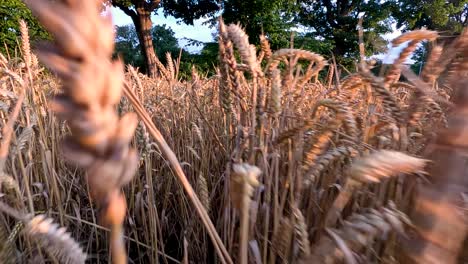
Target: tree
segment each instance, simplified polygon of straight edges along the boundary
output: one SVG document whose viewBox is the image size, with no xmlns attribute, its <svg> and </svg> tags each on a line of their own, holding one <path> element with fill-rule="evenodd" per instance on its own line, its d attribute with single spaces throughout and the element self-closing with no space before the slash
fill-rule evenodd
<svg viewBox="0 0 468 264">
<path fill-rule="evenodd" d="M 153 0 L 148 2 L 144 0 L 113 0 L 112 3 L 115 6 L 120 8 L 126 15 L 130 16 L 135 27 L 138 37 L 142 54 L 145 60 L 146 69 L 149 76 L 154 77 L 157 75 L 157 65 L 156 67 L 157 58 L 154 49 L 151 37 L 151 27 L 152 29 L 151 13 L 159 7 L 160 1 L 158 0 Z"/>
<path fill-rule="evenodd" d="M 135 67 L 139 67 L 141 70 L 146 71 L 146 66 L 144 62 L 136 30 L 133 25 L 126 25 L 122 26 L 116 26 L 115 55 L 120 56 L 126 64 L 129 64 Z M 166 57 L 165 55 L 168 51 L 173 56 L 178 55 L 180 50 L 177 39 L 173 30 L 165 25 L 156 25 L 151 29 L 152 43 L 154 47 L 158 47 L 155 53 L 157 57 L 161 58 L 161 62 L 165 63 Z"/>
<path fill-rule="evenodd" d="M 250 43 L 258 44 L 259 40 L 259 36 L 262 32 L 268 37 L 272 48 L 276 49 L 285 47 L 288 41 L 290 36 L 289 32 L 294 25 L 293 16 L 298 7 L 293 0 L 257 0 L 253 1 L 235 0 L 225 0 L 223 3 L 223 18 L 226 23 L 240 23 L 244 28 L 249 37 Z"/>
<path fill-rule="evenodd" d="M 358 56 L 358 41 L 357 26 L 360 13 L 364 11 L 365 15 L 363 22 L 364 33 L 367 56 L 382 51 L 386 48 L 386 42 L 380 35 L 391 31 L 391 22 L 390 17 L 392 2 L 388 1 L 374 0 L 338 0 L 334 1 L 330 0 L 319 1 L 311 0 L 306 0 L 301 2 L 301 8 L 296 19 L 297 22 L 310 28 L 310 36 L 322 41 L 329 42 L 333 48 L 331 50 L 339 63 L 347 64 Z"/>
<path fill-rule="evenodd" d="M 39 39 L 45 39 L 50 38 L 48 34 L 42 27 L 36 19 L 31 12 L 21 0 L 2 0 L 0 6 L 0 52 L 6 52 L 4 43 L 10 50 L 16 47 L 17 39 L 20 34 L 19 31 L 19 19 L 25 20 L 28 25 L 30 38 L 32 41 Z"/>
<path fill-rule="evenodd" d="M 131 0 L 109 0 L 112 4 L 114 6 L 119 8 L 132 19 L 138 36 L 142 55 L 145 60 L 145 63 L 148 75 L 153 77 L 157 75 L 157 67 L 156 65 L 157 59 L 153 44 L 151 31 L 152 25 L 151 14 L 157 11 L 160 7 L 164 8 L 164 13 L 181 19 L 186 23 L 193 24 L 193 20 L 217 10 L 218 6 L 214 0 Z"/>
</svg>

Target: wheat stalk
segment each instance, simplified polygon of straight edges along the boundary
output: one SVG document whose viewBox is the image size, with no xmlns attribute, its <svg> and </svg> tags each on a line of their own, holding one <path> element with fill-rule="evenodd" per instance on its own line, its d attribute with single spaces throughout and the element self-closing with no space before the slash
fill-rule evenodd
<svg viewBox="0 0 468 264">
<path fill-rule="evenodd" d="M 181 166 L 174 153 L 170 148 L 161 133 L 156 127 L 141 103 L 128 85 L 125 85 L 125 94 L 131 102 L 133 106 L 148 129 L 148 131 L 153 137 L 158 147 L 174 169 L 176 175 L 182 184 L 207 229 L 210 236 L 214 244 L 218 254 L 223 263 L 233 263 L 229 255 L 213 225 L 207 213 L 192 187 L 188 181 L 181 167 Z"/>
</svg>

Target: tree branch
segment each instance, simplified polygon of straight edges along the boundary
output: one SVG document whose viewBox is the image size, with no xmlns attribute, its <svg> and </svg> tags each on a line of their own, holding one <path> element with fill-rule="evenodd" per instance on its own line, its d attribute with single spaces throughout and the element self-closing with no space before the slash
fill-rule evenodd
<svg viewBox="0 0 468 264">
<path fill-rule="evenodd" d="M 133 10 L 129 8 L 129 7 L 117 2 L 118 1 L 112 1 L 112 4 L 116 7 L 117 7 L 122 10 L 125 14 L 131 17 L 133 21 L 137 20 L 138 18 L 136 11 Z"/>
<path fill-rule="evenodd" d="M 145 1 L 145 9 L 151 12 L 155 10 L 155 9 L 159 7 L 161 1 L 159 0 L 152 0 L 149 2 Z"/>
</svg>

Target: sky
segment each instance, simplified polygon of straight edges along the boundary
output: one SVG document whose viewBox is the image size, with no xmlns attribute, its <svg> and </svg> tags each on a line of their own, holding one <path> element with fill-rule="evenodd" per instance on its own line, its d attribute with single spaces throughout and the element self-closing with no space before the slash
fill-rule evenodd
<svg viewBox="0 0 468 264">
<path fill-rule="evenodd" d="M 191 52 L 197 52 L 201 50 L 202 46 L 188 46 L 188 41 L 183 38 L 187 38 L 205 42 L 209 42 L 213 40 L 213 36 L 214 30 L 203 24 L 203 22 L 207 20 L 206 18 L 199 19 L 194 21 L 194 25 L 187 25 L 182 22 L 178 22 L 178 20 L 171 16 L 165 17 L 160 9 L 157 15 L 152 15 L 153 24 L 157 25 L 161 25 L 165 24 L 175 32 L 175 36 L 179 41 L 179 46 Z M 375 58 L 382 59 L 384 63 L 390 63 L 395 60 L 402 49 L 408 44 L 404 43 L 398 47 L 391 48 L 390 43 L 387 54 L 381 54 L 373 56 Z M 112 7 L 111 11 L 113 16 L 114 25 L 122 26 L 123 25 L 132 24 L 131 18 L 126 15 L 118 8 Z M 384 38 L 390 41 L 401 34 L 401 31 L 397 29 L 395 25 L 392 25 L 393 32 L 384 35 Z M 411 60 L 407 61 L 411 63 Z"/>
</svg>

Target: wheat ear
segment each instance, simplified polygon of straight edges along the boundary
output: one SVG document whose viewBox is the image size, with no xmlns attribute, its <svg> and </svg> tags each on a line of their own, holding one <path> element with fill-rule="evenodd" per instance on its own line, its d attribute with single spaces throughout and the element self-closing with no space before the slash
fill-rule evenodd
<svg viewBox="0 0 468 264">
<path fill-rule="evenodd" d="M 433 84 L 438 76 L 435 75 L 437 64 L 441 56 L 443 50 L 442 46 L 437 45 L 432 48 L 425 65 L 421 74 L 423 80 L 428 83 Z"/>
<path fill-rule="evenodd" d="M 304 216 L 299 208 L 295 207 L 293 207 L 293 214 L 295 222 L 294 229 L 295 237 L 295 241 L 298 246 L 299 251 L 298 258 L 299 259 L 305 259 L 309 257 L 310 253 L 310 246 L 309 235 L 306 221 Z"/>
<path fill-rule="evenodd" d="M 19 23 L 20 27 L 21 39 L 21 49 L 24 60 L 25 63 L 28 69 L 30 69 L 32 64 L 32 58 L 30 46 L 30 41 L 27 24 L 24 20 L 20 20 Z"/>
<path fill-rule="evenodd" d="M 331 210 L 327 213 L 326 220 L 326 226 L 333 226 L 336 222 L 340 214 L 352 196 L 356 189 L 360 188 L 365 183 L 377 183 L 390 177 L 403 173 L 407 174 L 412 173 L 422 172 L 427 160 L 416 158 L 408 155 L 401 152 L 385 150 L 381 150 L 354 161 L 349 171 L 350 178 L 346 182 L 344 187 L 334 202 Z"/>
<path fill-rule="evenodd" d="M 255 74 L 261 73 L 261 69 L 257 60 L 255 46 L 249 44 L 248 35 L 237 25 L 232 24 L 227 27 L 228 36 L 235 45 L 239 51 L 242 61 L 248 65 L 251 71 Z"/>
<path fill-rule="evenodd" d="M 80 264 L 84 264 L 87 258 L 86 254 L 82 250 L 79 244 L 71 237 L 70 233 L 66 232 L 66 229 L 55 224 L 52 219 L 47 217 L 44 215 L 38 215 L 33 217 L 29 215 L 25 215 L 19 212 L 0 201 L 0 211 L 9 215 L 24 223 L 24 233 L 36 241 L 51 255 L 57 258 L 61 263 Z M 11 239 L 5 239 L 5 243 L 12 243 Z"/>
<path fill-rule="evenodd" d="M 174 80 L 176 75 L 176 72 L 173 60 L 170 52 L 166 52 L 165 57 L 166 55 L 166 67 L 170 76 L 171 80 Z"/>
<path fill-rule="evenodd" d="M 281 112 L 282 89 L 282 88 L 280 72 L 278 69 L 274 69 L 271 73 L 271 88 L 269 102 L 269 107 L 270 111 L 272 111 L 274 116 L 278 116 Z"/>
<path fill-rule="evenodd" d="M 416 49 L 418 47 L 419 41 L 415 40 L 409 42 L 408 46 L 404 48 L 401 52 L 399 56 L 393 64 L 388 72 L 385 77 L 385 81 L 384 81 L 386 85 L 389 85 L 399 80 L 400 78 L 401 73 L 399 69 L 399 66 L 405 62 L 406 60 Z"/>
<path fill-rule="evenodd" d="M 434 41 L 438 36 L 437 32 L 423 29 L 421 30 L 417 30 L 411 31 L 400 36 L 392 41 L 393 48 L 394 47 L 401 44 L 407 41 L 410 41 L 407 47 L 404 48 L 397 59 L 392 65 L 390 69 L 385 78 L 385 84 L 387 85 L 399 80 L 400 72 L 399 68 L 406 60 L 416 49 L 421 41 L 425 40 Z"/>
<path fill-rule="evenodd" d="M 260 169 L 254 166 L 244 163 L 240 164 L 232 164 L 232 171 L 230 181 L 231 188 L 230 192 L 233 205 L 241 212 L 240 235 L 239 263 L 244 264 L 248 264 L 248 252 L 247 250 L 248 246 L 249 214 L 249 210 L 254 188 L 260 186 L 257 178 L 261 173 Z"/>
<path fill-rule="evenodd" d="M 13 241 L 9 240 L 8 237 L 7 231 L 4 225 L 0 225 L 0 260 L 2 263 L 9 264 L 13 264 L 17 263 L 17 261 L 15 255 L 15 250 Z"/>
<path fill-rule="evenodd" d="M 379 182 L 389 177 L 397 175 L 399 173 L 412 173 L 421 172 L 428 161 L 420 158 L 413 157 L 401 152 L 386 150 L 381 150 L 365 157 L 356 160 L 353 164 L 350 170 L 350 177 L 361 182 Z"/>
<path fill-rule="evenodd" d="M 274 52 L 270 59 L 266 68 L 268 72 L 272 72 L 273 70 L 278 68 L 279 64 L 284 58 L 295 57 L 295 61 L 301 59 L 311 62 L 310 63 L 303 77 L 300 78 L 297 83 L 297 86 L 301 87 L 306 83 L 314 76 L 318 74 L 327 64 L 323 57 L 315 53 L 308 51 L 297 49 L 281 49 L 275 52 Z"/>
<path fill-rule="evenodd" d="M 282 216 L 278 228 L 274 234 L 272 240 L 276 242 L 272 245 L 275 252 L 283 262 L 287 262 L 289 254 L 292 238 L 296 230 L 292 224 L 289 217 Z"/>
<path fill-rule="evenodd" d="M 261 49 L 262 50 L 264 54 L 263 58 L 267 60 L 271 58 L 272 54 L 272 51 L 269 42 L 266 37 L 262 34 L 260 37 L 260 41 Z"/>
<path fill-rule="evenodd" d="M 27 24 L 22 18 L 19 22 L 20 27 L 21 43 L 21 50 L 23 58 L 27 68 L 30 79 L 32 78 L 33 74 L 35 74 L 38 68 L 38 59 L 36 55 L 35 55 L 31 52 L 30 41 L 29 30 Z"/>
<path fill-rule="evenodd" d="M 114 46 L 114 32 L 111 18 L 109 14 L 102 16 L 100 12 L 101 1 L 86 1 L 79 4 L 75 1 L 62 1 L 52 2 L 41 0 L 25 1 L 44 26 L 53 35 L 55 40 L 52 44 L 39 46 L 38 57 L 63 80 L 63 93 L 55 98 L 51 106 L 60 118 L 67 120 L 73 135 L 65 139 L 62 146 L 65 155 L 70 161 L 87 170 L 86 177 L 93 197 L 101 209 L 101 217 L 104 223 L 111 227 L 111 247 L 113 262 L 119 264 L 127 262 L 123 238 L 122 226 L 126 211 L 126 202 L 120 189 L 131 180 L 138 165 L 138 154 L 129 145 L 138 122 L 136 116 L 131 113 L 119 118 L 115 110 L 121 96 L 123 85 L 123 64 L 119 61 L 110 62 Z"/>
<path fill-rule="evenodd" d="M 200 199 L 207 212 L 210 212 L 210 193 L 208 188 L 207 179 L 204 177 L 202 173 L 200 173 L 197 179 L 197 185 L 199 192 Z"/>
<path fill-rule="evenodd" d="M 355 258 L 353 252 L 357 253 L 366 247 L 371 246 L 376 239 L 381 238 L 385 239 L 392 232 L 399 234 L 404 234 L 404 225 L 412 225 L 405 214 L 395 208 L 394 204 L 389 202 L 389 206 L 378 210 L 371 209 L 366 212 L 359 214 L 354 214 L 345 221 L 343 226 L 339 229 L 326 229 L 328 236 L 321 239 L 318 244 L 313 249 L 311 256 L 302 263 L 312 263 L 309 261 L 315 261 L 318 263 L 351 263 L 357 263 Z"/>
<path fill-rule="evenodd" d="M 53 223 L 53 220 L 43 215 L 38 215 L 26 222 L 25 231 L 30 236 L 39 242 L 42 247 L 50 254 L 58 258 L 62 263 L 79 264 L 85 263 L 87 257 L 85 253 L 83 253 L 78 243 L 67 233 L 65 228 L 60 228 L 57 224 Z"/>
</svg>

